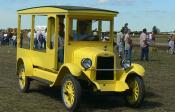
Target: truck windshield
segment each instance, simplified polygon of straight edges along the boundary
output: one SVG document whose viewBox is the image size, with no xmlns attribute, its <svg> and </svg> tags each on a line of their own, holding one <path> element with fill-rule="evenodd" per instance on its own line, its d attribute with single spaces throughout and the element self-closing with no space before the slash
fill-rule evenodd
<svg viewBox="0 0 175 112">
<path fill-rule="evenodd" d="M 73 18 L 72 20 L 71 18 L 71 27 L 69 28 L 71 28 L 70 32 L 71 30 L 70 36 L 70 40 L 75 41 L 110 41 L 110 36 L 111 38 L 110 33 L 111 29 L 110 24 L 111 26 L 110 22 L 112 21 L 108 20 L 99 20 L 81 19 L 77 19 Z"/>
</svg>

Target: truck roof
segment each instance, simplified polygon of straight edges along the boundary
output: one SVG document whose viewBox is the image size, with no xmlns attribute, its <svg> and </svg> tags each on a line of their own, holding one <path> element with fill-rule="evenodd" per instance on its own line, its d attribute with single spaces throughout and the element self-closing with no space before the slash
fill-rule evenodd
<svg viewBox="0 0 175 112">
<path fill-rule="evenodd" d="M 90 7 L 74 6 L 59 6 L 53 5 L 51 6 L 44 6 L 34 7 L 28 8 L 17 10 L 17 12 L 23 14 L 28 13 L 32 13 L 33 11 L 33 13 L 37 12 L 37 11 L 42 13 L 43 11 L 43 13 L 46 12 L 44 13 L 51 12 L 55 12 L 53 13 L 58 12 L 62 12 L 64 13 L 69 12 L 73 12 L 77 11 L 81 12 L 83 11 L 96 12 L 111 13 L 116 14 L 119 12 L 110 10 L 95 8 Z"/>
</svg>

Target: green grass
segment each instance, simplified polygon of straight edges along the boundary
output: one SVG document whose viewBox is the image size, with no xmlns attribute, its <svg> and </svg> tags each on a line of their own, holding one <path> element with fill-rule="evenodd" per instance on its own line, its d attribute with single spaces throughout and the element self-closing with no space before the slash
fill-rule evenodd
<svg viewBox="0 0 175 112">
<path fill-rule="evenodd" d="M 162 35 L 156 35 L 156 43 L 167 43 L 168 41 L 168 37 L 171 35 L 164 35 L 160 34 Z M 134 35 L 136 36 L 132 36 L 132 40 L 133 39 L 135 43 L 138 42 L 139 42 L 139 35 Z"/>
<path fill-rule="evenodd" d="M 174 84 L 175 78 L 175 55 L 171 55 L 167 54 L 165 50 L 159 50 L 158 52 L 150 53 L 150 61 L 148 62 L 144 61 L 140 61 L 140 49 L 136 47 L 133 53 L 133 62 L 141 64 L 145 69 L 145 76 L 144 78 L 146 90 L 146 97 L 144 102 L 141 108 L 137 109 L 133 109 L 126 106 L 121 96 L 119 95 L 83 95 L 82 100 L 82 104 L 79 110 L 81 112 L 140 112 L 171 112 L 175 111 L 175 82 Z M 26 94 L 19 93 L 18 80 L 16 74 L 16 69 L 15 65 L 16 61 L 16 49 L 11 47 L 4 46 L 0 48 L 0 112 L 65 112 L 61 99 L 60 92 L 60 88 L 50 88 L 47 86 L 35 81 L 33 81 L 31 85 L 30 92 Z"/>
</svg>

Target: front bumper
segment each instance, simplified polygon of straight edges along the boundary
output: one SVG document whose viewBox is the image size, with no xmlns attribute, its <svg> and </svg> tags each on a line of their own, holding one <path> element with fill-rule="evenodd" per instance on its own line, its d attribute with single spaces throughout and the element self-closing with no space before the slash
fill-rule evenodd
<svg viewBox="0 0 175 112">
<path fill-rule="evenodd" d="M 114 81 L 108 80 L 110 81 L 106 80 L 103 80 L 105 81 L 101 80 L 99 81 L 95 81 L 94 84 L 96 85 L 97 89 L 97 90 L 107 92 L 107 91 L 110 92 L 122 92 L 128 90 L 126 89 L 130 89 L 129 88 L 126 82 L 120 81 Z"/>
</svg>

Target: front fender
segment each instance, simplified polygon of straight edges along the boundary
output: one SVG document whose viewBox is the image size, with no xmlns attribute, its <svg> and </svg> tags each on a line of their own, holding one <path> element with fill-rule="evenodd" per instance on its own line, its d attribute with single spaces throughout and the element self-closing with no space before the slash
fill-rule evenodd
<svg viewBox="0 0 175 112">
<path fill-rule="evenodd" d="M 132 64 L 130 69 L 128 69 L 123 72 L 121 76 L 121 80 L 124 81 L 125 81 L 128 75 L 133 75 L 131 74 L 137 75 L 141 77 L 143 77 L 145 72 L 145 70 L 141 65 L 137 64 Z"/>
<path fill-rule="evenodd" d="M 50 84 L 51 87 L 55 86 L 59 86 L 61 83 L 61 82 L 65 75 L 70 74 L 74 76 L 79 77 L 81 74 L 81 68 L 78 66 L 74 64 L 70 63 L 65 63 L 67 64 L 63 64 L 58 73 L 58 76 L 55 81 L 51 86 Z"/>
<path fill-rule="evenodd" d="M 72 75 L 77 76 L 77 77 L 81 75 L 81 71 L 82 71 L 80 67 L 74 64 L 70 63 L 67 63 L 63 65 L 60 70 L 65 67 L 69 70 Z"/>
</svg>

